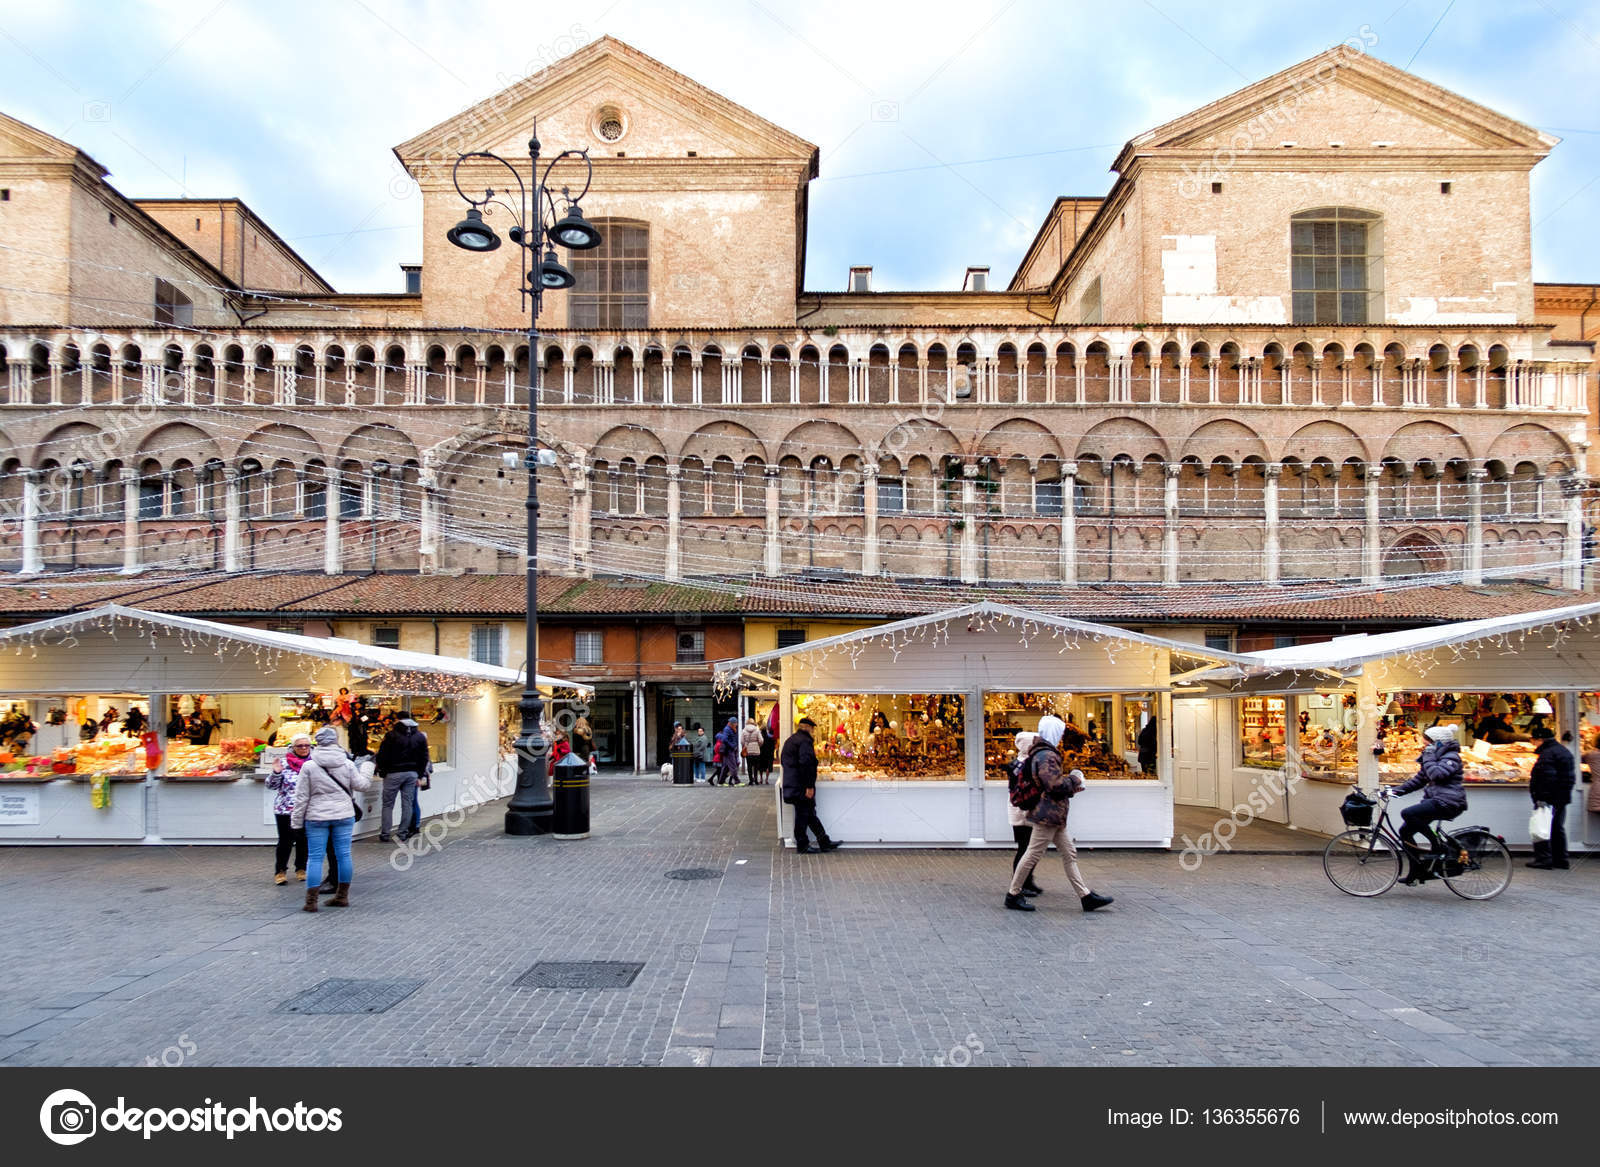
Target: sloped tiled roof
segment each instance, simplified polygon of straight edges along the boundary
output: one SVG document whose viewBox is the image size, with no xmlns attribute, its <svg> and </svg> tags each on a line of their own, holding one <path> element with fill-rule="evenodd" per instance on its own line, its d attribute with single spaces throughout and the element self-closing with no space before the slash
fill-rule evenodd
<svg viewBox="0 0 1600 1167">
<path fill-rule="evenodd" d="M 1086 584 L 1071 588 L 1048 584 L 963 585 L 917 580 L 870 579 L 748 578 L 673 583 L 546 576 L 539 581 L 539 604 L 543 616 L 704 614 L 889 618 L 916 615 L 985 600 L 1081 619 L 1126 622 L 1234 624 L 1242 621 L 1418 624 L 1506 615 L 1557 607 L 1573 601 L 1575 593 L 1525 583 L 1370 590 L 1329 585 L 1282 586 L 1211 584 L 1170 587 L 1124 584 Z M 115 603 L 163 612 L 241 617 L 511 617 L 524 612 L 525 580 L 521 574 L 464 575 L 263 573 L 244 575 L 40 578 L 0 588 L 0 618 L 30 619 Z"/>
</svg>

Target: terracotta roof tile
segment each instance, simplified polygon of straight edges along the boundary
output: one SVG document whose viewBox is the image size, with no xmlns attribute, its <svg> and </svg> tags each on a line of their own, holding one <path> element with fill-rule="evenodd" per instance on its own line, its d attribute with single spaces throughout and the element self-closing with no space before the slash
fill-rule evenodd
<svg viewBox="0 0 1600 1167">
<path fill-rule="evenodd" d="M 542 615 L 666 615 L 683 612 L 741 615 L 839 615 L 885 618 L 919 614 L 985 599 L 1086 619 L 1124 622 L 1233 624 L 1243 621 L 1421 624 L 1532 611 L 1568 603 L 1573 593 L 1526 583 L 1371 590 L 1319 585 L 1287 586 L 1198 584 L 1170 587 L 1122 584 L 981 586 L 894 579 L 739 578 L 679 583 L 546 576 L 538 582 Z M 112 602 L 167 612 L 229 616 L 404 616 L 513 617 L 524 612 L 525 580 L 521 574 L 465 575 L 263 573 L 244 575 L 40 578 L 0 588 L 0 616 L 24 621 Z"/>
</svg>

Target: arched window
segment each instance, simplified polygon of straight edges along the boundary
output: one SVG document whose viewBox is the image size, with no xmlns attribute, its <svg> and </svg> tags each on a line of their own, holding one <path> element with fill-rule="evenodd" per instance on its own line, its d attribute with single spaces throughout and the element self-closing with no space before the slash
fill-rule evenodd
<svg viewBox="0 0 1600 1167">
<path fill-rule="evenodd" d="M 1344 207 L 1324 207 L 1297 213 L 1291 217 L 1291 275 L 1294 324 L 1366 324 L 1383 322 L 1383 268 L 1382 219 L 1374 213 Z"/>
<path fill-rule="evenodd" d="M 577 282 L 568 296 L 570 328 L 628 329 L 648 327 L 649 287 L 649 226 L 643 222 L 621 219 L 599 219 L 593 223 L 603 236 L 600 245 L 592 250 L 568 252 L 568 264 Z"/>
</svg>

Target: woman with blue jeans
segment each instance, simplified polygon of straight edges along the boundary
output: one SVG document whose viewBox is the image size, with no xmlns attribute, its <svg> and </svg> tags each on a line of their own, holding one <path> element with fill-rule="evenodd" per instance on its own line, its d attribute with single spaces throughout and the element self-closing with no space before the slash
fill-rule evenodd
<svg viewBox="0 0 1600 1167">
<path fill-rule="evenodd" d="M 371 784 L 339 746 L 336 730 L 326 726 L 317 733 L 311 757 L 302 765 L 296 786 L 292 826 L 305 828 L 309 852 L 305 912 L 318 912 L 317 890 L 325 851 L 331 841 L 337 872 L 337 890 L 329 906 L 349 906 L 348 892 L 353 878 L 351 840 L 355 819 L 355 792 L 368 790 Z"/>
</svg>

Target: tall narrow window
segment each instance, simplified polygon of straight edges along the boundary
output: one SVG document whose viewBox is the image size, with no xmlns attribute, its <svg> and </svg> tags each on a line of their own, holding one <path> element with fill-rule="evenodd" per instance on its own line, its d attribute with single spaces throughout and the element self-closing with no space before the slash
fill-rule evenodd
<svg viewBox="0 0 1600 1167">
<path fill-rule="evenodd" d="M 577 630 L 574 634 L 574 663 L 578 665 L 598 665 L 603 663 L 603 630 Z"/>
<path fill-rule="evenodd" d="M 472 625 L 470 647 L 471 659 L 478 663 L 499 666 L 503 664 L 503 625 L 499 624 Z"/>
<path fill-rule="evenodd" d="M 1374 213 L 1347 208 L 1325 207 L 1298 213 L 1291 218 L 1291 275 L 1293 324 L 1360 324 L 1383 322 L 1383 295 L 1382 220 Z"/>
<path fill-rule="evenodd" d="M 649 298 L 649 226 L 642 222 L 618 219 L 601 219 L 594 222 L 603 236 L 600 246 L 591 250 L 568 253 L 568 264 L 577 281 L 569 296 L 569 326 L 575 328 L 631 329 L 647 327 Z"/>
</svg>

